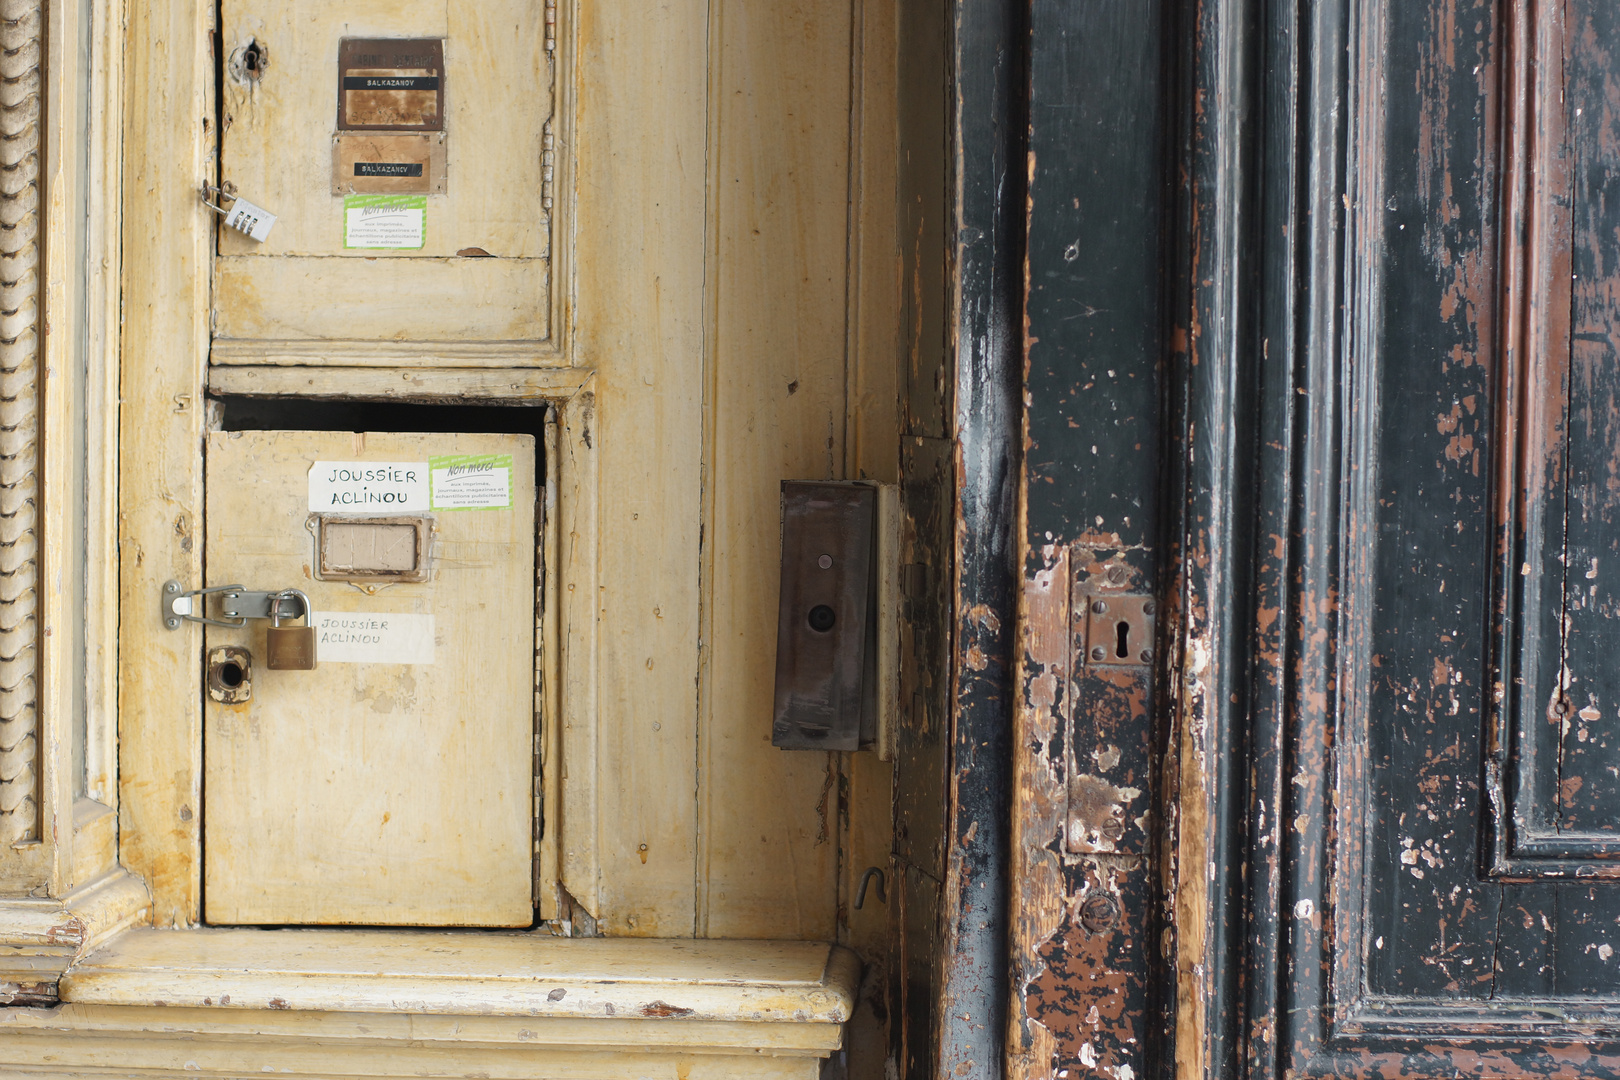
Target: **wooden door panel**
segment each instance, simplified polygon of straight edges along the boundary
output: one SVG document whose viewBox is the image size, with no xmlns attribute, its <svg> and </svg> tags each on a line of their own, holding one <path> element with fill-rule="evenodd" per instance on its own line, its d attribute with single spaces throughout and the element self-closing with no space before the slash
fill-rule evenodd
<svg viewBox="0 0 1620 1080">
<path fill-rule="evenodd" d="M 1620 554 L 1620 368 L 1610 340 L 1620 288 L 1620 69 L 1620 14 L 1596 0 L 1540 5 L 1441 0 L 1402 5 L 1352 0 L 1341 9 L 1348 56 L 1342 276 L 1311 298 L 1339 324 L 1338 353 L 1324 350 L 1298 369 L 1296 430 L 1305 462 L 1290 500 L 1296 525 L 1290 711 L 1276 787 L 1258 789 L 1253 810 L 1259 858 L 1281 852 L 1284 882 L 1274 914 L 1280 976 L 1268 1027 L 1248 1043 L 1259 1074 L 1308 1076 L 1606 1074 L 1620 1070 L 1620 1044 L 1605 1039 L 1620 1011 L 1620 789 L 1620 739 L 1611 734 L 1620 693 L 1620 598 L 1613 565 Z"/>
<path fill-rule="evenodd" d="M 1545 306 L 1568 312 L 1527 352 L 1526 363 L 1566 374 L 1562 384 L 1540 379 L 1554 408 L 1562 405 L 1564 424 L 1551 430 L 1545 450 L 1566 463 L 1563 477 L 1554 468 L 1541 489 L 1551 506 L 1545 516 L 1547 541 L 1538 564 L 1546 580 L 1541 612 L 1526 612 L 1546 633 L 1535 642 L 1544 658 L 1524 705 L 1525 734 L 1547 748 L 1548 774 L 1535 789 L 1535 830 L 1572 857 L 1620 856 L 1620 740 L 1610 735 L 1620 697 L 1620 668 L 1615 662 L 1620 621 L 1620 587 L 1614 563 L 1620 552 L 1620 416 L 1616 416 L 1617 356 L 1611 337 L 1620 309 L 1620 67 L 1620 17 L 1611 5 L 1573 0 L 1538 28 L 1564 46 L 1563 80 L 1548 85 L 1539 110 L 1558 139 L 1528 161 L 1531 170 L 1546 169 L 1556 157 L 1560 190 L 1548 191 L 1553 199 L 1568 199 L 1569 210 L 1551 219 L 1561 227 L 1543 242 L 1563 262 L 1566 243 L 1569 273 L 1550 280 Z M 1556 85 L 1563 103 L 1550 97 Z"/>
<path fill-rule="evenodd" d="M 206 646 L 247 648 L 251 656 L 251 697 L 240 703 L 209 699 L 204 706 L 205 918 L 213 923 L 527 926 L 532 920 L 535 447 L 528 435 L 235 431 L 212 433 L 207 442 L 207 560 L 212 581 L 260 590 L 300 589 L 320 621 L 315 670 L 268 670 L 266 623 L 207 628 Z M 509 456 L 507 505 L 460 510 L 452 499 L 424 514 L 341 514 L 337 521 L 420 523 L 429 533 L 420 551 L 423 575 L 371 580 L 337 569 L 323 574 L 311 469 L 319 463 L 419 463 L 424 473 L 435 457 L 460 455 Z M 429 637 L 426 646 L 405 636 L 412 626 Z"/>
</svg>

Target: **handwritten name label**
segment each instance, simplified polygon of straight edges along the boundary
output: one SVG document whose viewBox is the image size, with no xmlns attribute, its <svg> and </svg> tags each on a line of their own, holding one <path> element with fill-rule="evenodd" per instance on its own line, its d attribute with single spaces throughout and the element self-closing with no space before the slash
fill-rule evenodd
<svg viewBox="0 0 1620 1080">
<path fill-rule="evenodd" d="M 309 511 L 317 513 L 421 513 L 429 510 L 429 469 L 426 462 L 351 462 L 317 461 L 311 466 L 308 476 Z"/>
<path fill-rule="evenodd" d="M 355 612 L 316 612 L 312 622 L 316 629 L 316 654 L 319 662 L 428 665 L 434 663 L 435 641 L 434 615 L 430 614 Z"/>
</svg>

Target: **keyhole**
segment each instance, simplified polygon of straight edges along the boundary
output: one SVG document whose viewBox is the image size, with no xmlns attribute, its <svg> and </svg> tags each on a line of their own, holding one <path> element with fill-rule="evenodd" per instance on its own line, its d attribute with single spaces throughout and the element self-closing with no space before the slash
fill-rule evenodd
<svg viewBox="0 0 1620 1080">
<path fill-rule="evenodd" d="M 234 662 L 226 662 L 220 666 L 218 673 L 220 683 L 229 688 L 233 689 L 242 685 L 244 673 L 240 665 Z"/>
<path fill-rule="evenodd" d="M 257 81 L 261 79 L 267 66 L 266 50 L 255 40 L 250 42 L 241 52 L 241 62 L 243 75 L 250 81 Z"/>
<path fill-rule="evenodd" d="M 1118 621 L 1116 628 L 1116 658 L 1127 658 L 1129 654 L 1128 650 L 1129 624 L 1125 621 Z"/>
</svg>

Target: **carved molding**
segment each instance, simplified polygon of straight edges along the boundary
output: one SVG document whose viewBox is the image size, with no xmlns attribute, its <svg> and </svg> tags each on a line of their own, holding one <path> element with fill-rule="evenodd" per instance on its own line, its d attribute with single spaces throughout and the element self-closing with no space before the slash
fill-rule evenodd
<svg viewBox="0 0 1620 1080">
<path fill-rule="evenodd" d="M 39 839 L 36 656 L 38 425 L 39 206 L 43 7 L 39 0 L 0 0 L 0 843 L 9 844 Z"/>
</svg>

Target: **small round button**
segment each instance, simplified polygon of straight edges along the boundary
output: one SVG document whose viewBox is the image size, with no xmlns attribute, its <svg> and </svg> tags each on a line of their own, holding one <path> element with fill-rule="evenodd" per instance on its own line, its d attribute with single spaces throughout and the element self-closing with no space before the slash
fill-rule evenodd
<svg viewBox="0 0 1620 1080">
<path fill-rule="evenodd" d="M 834 561 L 832 556 L 828 554 L 821 554 L 818 559 L 818 566 L 823 569 L 828 569 L 832 567 Z"/>
<path fill-rule="evenodd" d="M 836 621 L 836 615 L 833 609 L 826 605 L 817 605 L 811 609 L 808 615 L 808 623 L 811 629 L 821 633 L 830 632 Z"/>
</svg>

